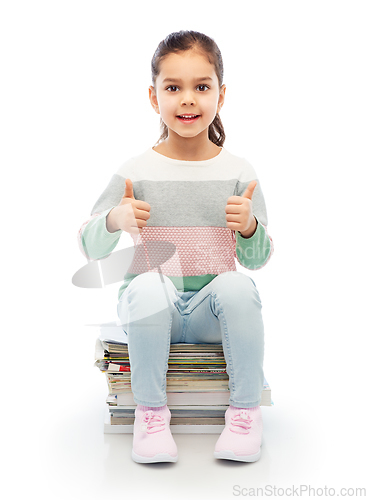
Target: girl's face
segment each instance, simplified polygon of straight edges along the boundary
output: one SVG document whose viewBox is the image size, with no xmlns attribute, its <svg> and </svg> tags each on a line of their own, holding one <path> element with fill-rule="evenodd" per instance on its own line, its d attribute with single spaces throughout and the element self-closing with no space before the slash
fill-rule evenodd
<svg viewBox="0 0 367 500">
<path fill-rule="evenodd" d="M 225 85 L 219 89 L 218 79 L 213 66 L 204 56 L 192 51 L 187 51 L 179 54 L 170 54 L 161 61 L 160 72 L 156 80 L 156 91 L 153 86 L 149 86 L 149 97 L 152 105 L 169 129 L 169 134 L 175 133 L 184 138 L 194 137 L 207 129 L 224 103 Z M 183 115 L 198 115 L 197 118 L 187 121 L 179 117 Z"/>
</svg>

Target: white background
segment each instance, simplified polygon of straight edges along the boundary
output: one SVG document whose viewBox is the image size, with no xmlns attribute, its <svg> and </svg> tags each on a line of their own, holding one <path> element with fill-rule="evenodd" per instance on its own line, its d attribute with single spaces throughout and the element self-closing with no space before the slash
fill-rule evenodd
<svg viewBox="0 0 367 500">
<path fill-rule="evenodd" d="M 233 498 L 233 485 L 250 488 L 272 485 L 278 488 L 303 485 L 334 488 L 367 486 L 361 472 L 365 472 L 366 424 L 365 358 L 366 348 L 366 214 L 365 195 L 367 95 L 366 90 L 367 4 L 362 1 L 335 1 L 141 2 L 64 0 L 2 3 L 0 10 L 1 81 L 1 128 L 2 290 L 2 409 L 5 476 L 16 498 L 25 498 L 36 492 L 39 498 L 121 498 L 143 493 L 148 498 Z M 152 146 L 159 137 L 159 117 L 149 104 L 150 62 L 158 43 L 172 31 L 194 29 L 213 37 L 223 54 L 226 98 L 221 114 L 227 138 L 224 146 L 232 153 L 246 158 L 254 166 L 262 185 L 275 252 L 268 264 L 260 271 L 243 271 L 254 279 L 261 295 L 266 333 L 265 373 L 272 388 L 274 407 L 264 409 L 264 442 L 262 459 L 254 465 L 214 460 L 212 453 L 217 436 L 177 437 L 180 460 L 172 467 L 161 464 L 147 466 L 136 464 L 130 458 L 132 436 L 103 436 L 103 411 L 107 388 L 104 376 L 93 366 L 96 329 L 85 325 L 115 320 L 118 284 L 97 290 L 74 288 L 70 278 L 86 261 L 78 249 L 76 235 L 103 189 L 122 162 Z"/>
</svg>

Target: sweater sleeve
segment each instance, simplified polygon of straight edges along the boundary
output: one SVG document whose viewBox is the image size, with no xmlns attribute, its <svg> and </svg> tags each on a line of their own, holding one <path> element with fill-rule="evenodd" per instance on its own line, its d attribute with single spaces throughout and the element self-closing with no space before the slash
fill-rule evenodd
<svg viewBox="0 0 367 500">
<path fill-rule="evenodd" d="M 250 270 L 256 270 L 260 269 L 266 265 L 274 251 L 274 247 L 272 239 L 267 230 L 267 212 L 264 198 L 259 180 L 257 179 L 257 184 L 252 197 L 253 207 L 253 212 L 254 216 L 257 221 L 257 227 L 255 233 L 249 238 L 244 238 L 239 231 L 233 231 L 233 237 L 235 241 L 235 247 L 236 257 L 239 263 L 244 267 Z M 251 181 L 243 183 L 238 183 L 236 195 L 242 196 L 245 190 Z"/>
<path fill-rule="evenodd" d="M 95 260 L 107 257 L 117 245 L 122 232 L 121 230 L 111 233 L 107 230 L 106 223 L 106 219 L 109 213 L 114 207 L 111 207 L 100 214 L 96 213 L 83 224 L 78 234 L 79 247 L 88 260 Z"/>
<path fill-rule="evenodd" d="M 114 174 L 109 183 L 95 204 L 91 212 L 91 217 L 83 223 L 78 232 L 78 242 L 80 250 L 88 260 L 96 260 L 107 257 L 114 249 L 118 243 L 122 233 L 121 229 L 111 234 L 107 229 L 106 224 L 106 220 L 109 213 L 113 208 L 119 205 L 124 192 L 125 182 L 125 178 L 118 174 Z"/>
</svg>

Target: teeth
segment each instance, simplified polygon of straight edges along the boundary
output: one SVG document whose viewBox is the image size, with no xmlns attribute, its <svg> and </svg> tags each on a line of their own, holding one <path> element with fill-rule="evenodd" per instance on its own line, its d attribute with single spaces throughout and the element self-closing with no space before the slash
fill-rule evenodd
<svg viewBox="0 0 367 500">
<path fill-rule="evenodd" d="M 187 118 L 191 118 L 199 115 L 179 115 L 180 117 Z"/>
</svg>

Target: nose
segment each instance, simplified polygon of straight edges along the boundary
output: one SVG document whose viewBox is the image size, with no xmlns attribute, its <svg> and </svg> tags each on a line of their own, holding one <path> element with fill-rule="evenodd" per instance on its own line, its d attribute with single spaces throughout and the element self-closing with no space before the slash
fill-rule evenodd
<svg viewBox="0 0 367 500">
<path fill-rule="evenodd" d="M 187 91 L 182 94 L 181 104 L 195 104 L 195 99 L 191 91 Z"/>
</svg>

